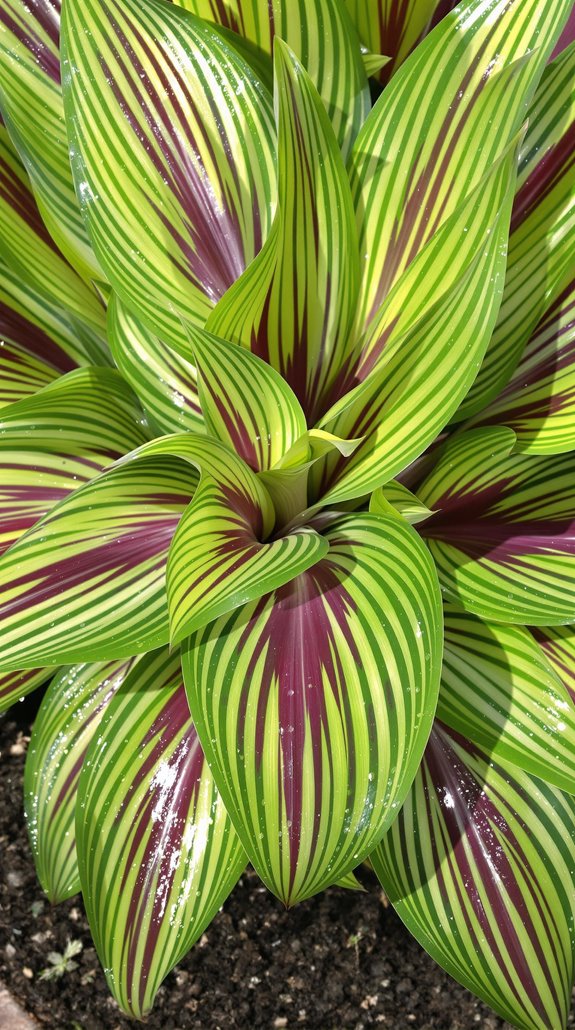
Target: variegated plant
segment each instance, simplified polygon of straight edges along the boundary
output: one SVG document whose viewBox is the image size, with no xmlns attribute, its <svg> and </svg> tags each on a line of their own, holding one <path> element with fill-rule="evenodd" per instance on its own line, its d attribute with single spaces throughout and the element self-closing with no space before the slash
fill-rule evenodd
<svg viewBox="0 0 575 1030">
<path fill-rule="evenodd" d="M 518 1027 L 556 1030 L 566 1024 L 575 962 L 575 307 L 575 43 L 549 60 L 572 10 L 566 0 L 419 0 L 62 0 L 0 0 L 0 303 L 1 597 L 0 703 L 4 708 L 50 678 L 35 726 L 26 769 L 25 806 L 38 875 L 52 901 L 81 892 L 111 990 L 126 1013 L 144 1017 L 163 978 L 199 937 L 249 862 L 277 896 L 290 905 L 336 883 L 357 888 L 353 870 L 369 858 L 394 906 L 413 934 L 446 969 Z"/>
</svg>

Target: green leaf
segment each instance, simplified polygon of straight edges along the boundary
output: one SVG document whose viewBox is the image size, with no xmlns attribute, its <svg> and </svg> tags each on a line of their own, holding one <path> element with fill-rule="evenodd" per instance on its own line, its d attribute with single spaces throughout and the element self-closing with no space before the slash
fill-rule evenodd
<svg viewBox="0 0 575 1030">
<path fill-rule="evenodd" d="M 189 327 L 189 336 L 198 371 L 198 386 L 201 408 L 209 432 L 228 445 L 256 471 L 268 470 L 278 462 L 307 429 L 305 417 L 297 399 L 284 379 L 269 365 L 244 348 L 203 331 Z"/>
<path fill-rule="evenodd" d="M 110 346 L 115 361 L 122 374 L 134 389 L 153 423 L 163 433 L 172 433 L 187 430 L 197 433 L 206 430 L 200 407 L 195 367 L 167 344 L 161 341 L 119 298 L 116 294 L 112 294 L 108 308 L 108 330 Z"/>
<path fill-rule="evenodd" d="M 67 0 L 63 25 L 64 102 L 72 153 L 72 167 L 84 217 L 94 249 L 119 297 L 166 343 L 176 344 L 189 359 L 189 348 L 179 315 L 201 326 L 215 302 L 257 254 L 270 231 L 275 183 L 273 160 L 274 138 L 271 99 L 249 68 L 209 25 L 172 5 L 155 0 Z"/>
<path fill-rule="evenodd" d="M 439 0 L 405 0 L 399 3 L 395 0 L 344 0 L 363 44 L 376 54 L 390 55 L 382 80 L 386 82 L 414 48 L 424 34 L 438 5 Z"/>
<path fill-rule="evenodd" d="M 506 428 L 474 429 L 449 441 L 432 473 L 418 490 L 420 500 L 436 513 L 421 529 L 437 565 L 440 582 L 449 600 L 489 621 L 535 625 L 554 625 L 575 621 L 575 579 L 573 566 L 575 511 L 573 495 L 574 455 L 536 457 L 513 453 L 514 433 Z"/>
<path fill-rule="evenodd" d="M 47 303 L 66 312 L 84 326 L 84 332 L 91 336 L 93 349 L 101 355 L 99 363 L 106 363 L 105 332 L 105 312 L 96 294 L 74 271 L 58 251 L 45 226 L 31 191 L 28 177 L 13 147 L 5 127 L 0 124 L 0 257 L 11 269 L 22 285 L 43 297 Z"/>
<path fill-rule="evenodd" d="M 64 499 L 0 558 L 0 614 L 3 630 L 3 646 L 0 658 L 1 672 L 41 665 L 116 660 L 136 654 L 168 642 L 169 634 L 165 578 L 168 549 L 177 525 L 197 486 L 196 471 L 180 461 L 163 456 L 154 460 L 120 465 L 89 482 Z"/>
<path fill-rule="evenodd" d="M 518 131 L 526 115 L 528 103 L 571 5 L 571 0 L 560 0 L 551 6 L 544 0 L 512 0 L 508 3 L 485 0 L 467 0 L 457 6 L 418 47 L 397 72 L 368 117 L 354 145 L 350 171 L 355 206 L 359 221 L 363 276 L 358 322 L 359 330 L 368 325 L 392 287 L 427 242 L 479 184 Z"/>
<path fill-rule="evenodd" d="M 488 624 L 467 613 L 457 611 L 449 606 L 445 614 L 445 645 L 441 688 L 437 715 L 448 727 L 468 737 L 494 757 L 541 778 L 569 793 L 575 793 L 575 708 L 566 689 L 551 668 L 542 651 L 529 632 L 522 627 Z"/>
<path fill-rule="evenodd" d="M 260 255 L 222 299 L 207 322 L 207 328 L 219 336 L 237 341 L 271 364 L 291 386 L 311 425 L 324 409 L 325 400 L 346 359 L 355 312 L 359 279 L 359 258 L 353 208 L 346 170 L 333 131 L 311 79 L 284 43 L 275 42 L 275 72 L 278 137 L 278 209 L 273 231 Z"/>
<path fill-rule="evenodd" d="M 563 683 L 571 698 L 575 703 L 575 628 L 568 626 L 560 626 L 551 628 L 535 627 L 532 632 L 543 652 L 547 661 L 558 677 Z"/>
<path fill-rule="evenodd" d="M 0 9 L 0 107 L 11 136 L 30 177 L 33 190 L 45 224 L 59 248 L 84 279 L 101 279 L 103 275 L 90 247 L 73 186 L 65 125 L 60 77 L 59 33 L 60 23 L 60 0 L 43 0 L 39 3 L 28 3 L 24 0 L 5 0 Z"/>
<path fill-rule="evenodd" d="M 434 441 L 470 387 L 487 347 L 497 315 L 505 276 L 505 243 L 507 238 L 516 158 L 514 145 L 497 163 L 480 186 L 447 221 L 411 265 L 383 305 L 380 326 L 386 321 L 385 310 L 396 313 L 387 322 L 389 334 L 383 332 L 376 347 L 372 338 L 364 367 L 367 377 L 348 394 L 343 396 L 322 419 L 320 425 L 343 438 L 364 438 L 350 459 L 332 458 L 314 470 L 315 496 L 334 503 L 366 495 L 402 471 Z M 395 336 L 394 321 L 406 329 Z M 444 272 L 446 258 L 452 271 Z"/>
<path fill-rule="evenodd" d="M 397 519 L 360 514 L 343 517 L 325 534 L 330 546 L 328 557 L 284 587 L 193 634 L 184 645 L 183 665 L 186 688 L 198 733 L 221 794 L 250 860 L 266 884 L 288 905 L 308 897 L 345 876 L 363 860 L 395 816 L 418 766 L 435 710 L 440 670 L 442 618 L 434 569 L 414 530 Z"/>
<path fill-rule="evenodd" d="M 414 525 L 426 520 L 433 514 L 426 506 L 422 504 L 416 496 L 399 482 L 394 480 L 374 492 L 370 499 L 369 510 L 373 513 L 383 515 L 396 515 L 406 520 L 409 524 Z"/>
<path fill-rule="evenodd" d="M 146 440 L 146 428 L 135 397 L 115 370 L 88 368 L 74 370 L 34 394 L 0 410 L 0 554 L 62 499 L 95 476 L 109 464 Z"/>
<path fill-rule="evenodd" d="M 0 674 L 0 713 L 6 711 L 20 700 L 39 686 L 50 676 L 51 669 L 38 669 L 18 670 L 13 672 Z"/>
<path fill-rule="evenodd" d="M 386 893 L 410 931 L 439 964 L 515 1026 L 527 1030 L 566 1026 L 574 971 L 575 867 L 575 801 L 570 796 L 518 769 L 508 769 L 471 742 L 437 723 L 433 731 L 422 765 L 397 821 L 370 858 Z"/>
<path fill-rule="evenodd" d="M 106 712 L 86 759 L 80 779 L 76 829 L 81 883 L 90 927 L 112 993 L 125 1012 L 141 1020 L 149 1011 L 160 983 L 200 936 L 242 873 L 247 861 L 205 760 L 187 706 L 178 656 L 161 651 L 140 662 L 116 693 Z"/>
<path fill-rule="evenodd" d="M 56 903 L 76 894 L 80 889 L 74 826 L 78 781 L 86 751 L 99 726 L 105 709 L 133 666 L 135 658 L 118 663 L 85 664 L 64 668 L 52 681 L 38 710 L 26 758 L 24 792 L 25 811 L 30 841 L 39 880 L 51 902 Z"/>
<path fill-rule="evenodd" d="M 575 256 L 575 48 L 570 47 L 546 69 L 529 111 L 529 127 L 522 150 L 516 194 L 512 218 L 505 289 L 499 317 L 482 367 L 457 416 L 458 421 L 482 410 L 505 384 L 516 366 L 522 350 L 542 317 L 572 278 Z"/>
<path fill-rule="evenodd" d="M 369 90 L 361 56 L 359 42 L 353 23 L 343 4 L 332 0 L 202 0 L 176 0 L 180 5 L 195 14 L 243 36 L 265 53 L 272 54 L 274 37 L 285 41 L 309 74 L 324 103 L 340 146 L 346 156 L 370 108 Z"/>
</svg>

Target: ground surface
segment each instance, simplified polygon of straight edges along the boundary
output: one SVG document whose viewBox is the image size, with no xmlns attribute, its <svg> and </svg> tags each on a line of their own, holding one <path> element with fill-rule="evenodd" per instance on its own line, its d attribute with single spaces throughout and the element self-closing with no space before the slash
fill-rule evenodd
<svg viewBox="0 0 575 1030">
<path fill-rule="evenodd" d="M 497 1030 L 509 1027 L 435 965 L 413 940 L 390 908 L 386 908 L 373 880 L 366 895 L 333 888 L 288 912 L 263 888 L 253 873 L 244 877 L 201 941 L 164 983 L 147 1026 L 152 1030 L 253 1030 L 297 1027 L 301 1030 L 360 1030 L 364 1027 L 425 1030 L 469 1030 L 474 1027 Z M 60 1030 L 125 1030 L 136 1025 L 122 1017 L 109 994 L 96 957 L 79 897 L 53 909 L 44 900 L 34 874 L 21 814 L 22 772 L 27 741 L 26 706 L 0 719 L 0 977 L 20 1002 L 42 1025 Z M 77 968 L 55 981 L 38 979 L 52 951 L 64 952 L 67 941 L 82 942 Z"/>
</svg>

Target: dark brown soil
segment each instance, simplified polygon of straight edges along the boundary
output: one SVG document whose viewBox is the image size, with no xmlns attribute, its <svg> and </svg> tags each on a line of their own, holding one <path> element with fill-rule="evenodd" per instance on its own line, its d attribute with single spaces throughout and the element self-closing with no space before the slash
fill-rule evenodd
<svg viewBox="0 0 575 1030">
<path fill-rule="evenodd" d="M 496 1030 L 509 1026 L 438 968 L 410 937 L 368 873 L 366 877 L 367 895 L 334 888 L 287 913 L 251 872 L 245 876 L 199 943 L 163 984 L 147 1026 L 156 1030 L 252 1030 L 296 1027 L 305 1030 L 361 1030 L 366 1027 L 467 1030 L 474 1027 Z M 135 1025 L 123 1017 L 109 995 L 89 933 L 80 897 L 53 908 L 46 902 L 36 880 L 22 819 L 22 775 L 31 709 L 29 701 L 0 720 L 0 976 L 21 1004 L 46 1026 L 63 1030 L 124 1030 Z M 68 941 L 79 941 L 84 948 L 76 958 L 79 967 L 56 980 L 40 980 L 41 971 L 49 966 L 48 952 L 63 952 Z"/>
</svg>

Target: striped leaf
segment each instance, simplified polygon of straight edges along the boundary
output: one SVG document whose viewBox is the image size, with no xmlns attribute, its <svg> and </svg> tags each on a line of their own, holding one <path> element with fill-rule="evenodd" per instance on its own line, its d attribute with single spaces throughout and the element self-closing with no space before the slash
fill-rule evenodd
<svg viewBox="0 0 575 1030">
<path fill-rule="evenodd" d="M 133 666 L 134 658 L 118 663 L 84 664 L 65 668 L 53 679 L 43 699 L 36 717 L 26 760 L 24 790 L 25 813 L 30 841 L 39 880 L 50 901 L 56 903 L 77 893 L 80 889 L 75 836 L 75 816 L 78 780 L 88 747 L 98 728 L 105 709 Z"/>
<path fill-rule="evenodd" d="M 369 508 L 370 512 L 381 515 L 394 515 L 405 519 L 409 524 L 414 525 L 427 519 L 433 514 L 416 496 L 398 481 L 393 480 L 373 493 L 370 499 Z"/>
<path fill-rule="evenodd" d="M 551 6 L 545 0 L 465 0 L 425 39 L 399 69 L 365 123 L 354 145 L 350 169 L 354 201 L 360 224 L 360 252 L 364 258 L 358 327 L 367 326 L 390 290 L 420 250 L 479 183 L 520 128 L 527 110 L 527 103 L 571 5 L 571 0 L 559 0 Z M 536 51 L 511 85 L 512 64 Z"/>
<path fill-rule="evenodd" d="M 517 1027 L 526 1030 L 566 1027 L 574 971 L 575 867 L 575 800 L 552 786 L 517 769 L 506 768 L 474 744 L 437 722 L 410 794 L 399 815 L 380 847 L 370 857 L 387 895 L 413 935 L 443 968 Z"/>
<path fill-rule="evenodd" d="M 575 621 L 575 498 L 573 492 L 575 458 L 571 455 L 537 457 L 511 453 L 515 435 L 507 428 L 484 428 L 469 431 L 449 442 L 435 468 L 417 492 L 421 501 L 436 513 L 421 528 L 436 563 L 439 578 L 448 599 L 489 621 L 536 625 L 554 625 Z"/>
<path fill-rule="evenodd" d="M 544 654 L 547 661 L 569 693 L 571 698 L 575 704 L 575 628 L 568 626 L 560 626 L 551 628 L 537 627 L 533 629 L 533 634 Z"/>
<path fill-rule="evenodd" d="M 108 308 L 108 332 L 110 347 L 115 361 L 122 374 L 136 392 L 154 426 L 162 433 L 172 433 L 187 430 L 194 432 L 205 431 L 199 400 L 195 367 L 167 344 L 161 341 L 119 298 L 116 294 L 112 294 Z"/>
<path fill-rule="evenodd" d="M 86 759 L 80 781 L 76 825 L 81 883 L 91 931 L 112 992 L 125 1013 L 140 1019 L 150 1010 L 157 990 L 165 976 L 199 938 L 242 873 L 247 861 L 205 760 L 189 712 L 181 677 L 179 657 L 162 651 L 142 660 L 116 693 L 106 712 Z"/>
<path fill-rule="evenodd" d="M 483 365 L 476 380 L 458 414 L 458 420 L 482 410 L 507 381 L 538 322 L 573 276 L 575 251 L 575 46 L 571 46 L 546 69 L 529 111 L 529 126 L 520 161 L 517 193 L 512 217 L 505 291 L 496 327 Z"/>
<path fill-rule="evenodd" d="M 134 396 L 118 374 L 111 369 L 85 369 L 74 371 L 50 384 L 36 394 L 0 410 L 0 554 L 56 504 L 129 450 L 143 443 L 147 436 L 141 413 Z"/>
<path fill-rule="evenodd" d="M 433 566 L 412 528 L 396 519 L 360 514 L 344 517 L 326 533 L 330 553 L 311 570 L 275 592 L 192 635 L 184 644 L 183 669 L 190 705 L 204 750 L 227 808 L 252 863 L 266 884 L 288 905 L 310 896 L 345 876 L 363 860 L 391 822 L 410 785 L 426 742 L 436 703 L 441 653 L 441 610 Z"/>
<path fill-rule="evenodd" d="M 512 147 L 413 263 L 404 276 L 412 289 L 403 295 L 402 279 L 383 307 L 397 308 L 399 323 L 407 328 L 397 336 L 388 337 L 380 357 L 384 335 L 366 357 L 367 378 L 326 413 L 320 424 L 342 438 L 364 438 L 350 459 L 328 459 L 315 475 L 315 495 L 333 503 L 368 494 L 404 469 L 434 441 L 470 387 L 488 345 L 497 315 L 505 276 L 505 251 L 512 200 L 516 147 Z M 408 297 L 416 297 L 418 288 L 430 303 L 420 319 Z M 465 253 L 468 263 L 454 274 L 447 267 L 459 269 L 459 253 Z M 467 249 L 466 236 L 474 241 L 472 250 Z M 443 290 L 442 277 L 447 284 L 447 293 Z M 393 333 L 393 319 L 387 323 Z M 375 359 L 377 367 L 369 369 Z"/>
<path fill-rule="evenodd" d="M 50 676 L 50 669 L 31 669 L 0 674 L 0 713 L 5 711 L 39 686 Z"/>
<path fill-rule="evenodd" d="M 53 239 L 71 263 L 85 279 L 102 279 L 102 273 L 90 247 L 75 194 L 70 167 L 60 77 L 59 33 L 60 29 L 60 0 L 44 0 L 28 3 L 23 0 L 5 0 L 0 10 L 0 106 L 11 135 L 30 176 L 33 190 L 44 220 Z"/>
<path fill-rule="evenodd" d="M 325 105 L 340 146 L 346 156 L 370 108 L 369 90 L 360 52 L 359 39 L 344 4 L 330 0 L 222 0 L 175 0 L 185 9 L 244 37 L 265 53 L 272 54 L 274 37 L 284 40 L 308 72 Z"/>
<path fill-rule="evenodd" d="M 269 232 L 274 191 L 272 100 L 242 59 L 205 22 L 159 0 L 68 0 L 63 21 L 64 99 L 75 181 L 93 247 L 117 293 L 163 341 L 176 343 L 189 358 L 189 348 L 178 312 L 195 324 L 202 325 L 213 305 L 259 251 Z"/>
<path fill-rule="evenodd" d="M 424 35 L 438 4 L 438 0 L 378 0 L 345 0 L 346 4 L 361 40 L 373 53 L 389 55 L 390 59 L 380 78 L 382 82 L 387 82 L 393 73 L 411 52 Z"/>
<path fill-rule="evenodd" d="M 198 476 L 186 463 L 165 456 L 145 463 L 137 462 L 112 469 L 76 490 L 43 518 L 0 559 L 0 616 L 4 633 L 0 667 L 1 672 L 41 665 L 115 660 L 130 656 L 167 642 L 169 635 L 165 577 L 169 545 L 180 518 L 194 492 Z"/>
<path fill-rule="evenodd" d="M 501 394 L 471 422 L 474 424 L 504 423 L 516 433 L 518 450 L 532 454 L 555 454 L 575 449 L 575 279 L 572 279 L 537 326 L 526 347 L 517 368 Z"/>
<path fill-rule="evenodd" d="M 201 409 L 209 432 L 227 444 L 257 472 L 271 469 L 307 430 L 305 417 L 297 399 L 286 382 L 272 367 L 244 348 L 190 326 L 189 333 L 198 373 L 198 386 Z"/>
<path fill-rule="evenodd" d="M 105 312 L 96 294 L 76 273 L 58 251 L 46 228 L 31 191 L 28 177 L 13 147 L 5 127 L 0 123 L 0 257 L 11 269 L 23 286 L 44 298 L 48 305 L 54 306 L 66 312 L 84 326 L 84 332 L 91 335 L 95 351 L 101 353 L 101 363 L 106 363 L 105 336 Z"/>
<path fill-rule="evenodd" d="M 278 41 L 275 47 L 275 77 L 278 135 L 278 208 L 274 228 L 261 254 L 215 309 L 206 326 L 219 336 L 241 342 L 283 375 L 300 401 L 310 424 L 323 412 L 327 395 L 346 358 L 355 311 L 359 278 L 359 258 L 353 208 L 347 175 L 334 133 L 313 83 L 288 47 Z"/>
<path fill-rule="evenodd" d="M 529 632 L 522 627 L 488 624 L 467 613 L 457 611 L 449 606 L 445 614 L 445 641 L 442 680 L 437 714 L 440 720 L 456 732 L 466 735 L 496 759 L 516 766 L 571 794 L 575 794 L 575 707 L 567 691 L 551 668 L 542 651 Z"/>
</svg>

